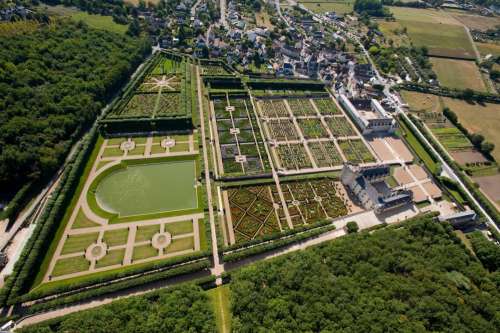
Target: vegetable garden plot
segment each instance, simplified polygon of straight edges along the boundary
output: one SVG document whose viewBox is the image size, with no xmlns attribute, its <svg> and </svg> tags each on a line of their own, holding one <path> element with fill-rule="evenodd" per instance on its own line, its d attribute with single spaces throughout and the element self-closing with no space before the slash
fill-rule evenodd
<svg viewBox="0 0 500 333">
<path fill-rule="evenodd" d="M 288 210 L 294 226 L 298 225 L 315 223 L 327 218 L 336 218 L 347 214 L 346 198 L 342 198 L 339 189 L 339 184 L 330 179 L 320 179 L 322 180 L 301 181 L 286 183 L 281 183 L 281 186 Z"/>
<path fill-rule="evenodd" d="M 270 135 L 270 139 L 279 141 L 283 141 L 298 140 L 299 136 L 296 130 L 296 128 L 292 121 L 288 119 L 272 119 L 266 122 L 269 129 Z"/>
<path fill-rule="evenodd" d="M 274 204 L 279 202 L 274 201 L 272 193 L 277 188 L 273 185 L 256 185 L 229 189 L 228 194 L 231 218 L 235 235 L 236 243 L 246 241 L 266 235 L 277 233 L 281 232 L 281 228 L 277 218 L 278 210 Z"/>
<path fill-rule="evenodd" d="M 296 116 L 317 116 L 317 113 L 310 101 L 309 99 L 287 99 L 287 101 L 293 114 Z"/>
<path fill-rule="evenodd" d="M 280 165 L 285 169 L 290 170 L 299 170 L 305 168 L 312 168 L 311 162 L 309 158 L 303 145 L 301 144 L 285 144 L 283 145 L 277 145 L 276 150 L 277 154 L 280 161 Z"/>
<path fill-rule="evenodd" d="M 340 117 L 331 117 L 325 118 L 325 120 L 330 130 L 335 137 L 344 136 L 355 136 L 357 135 L 354 129 L 347 119 L 346 117 L 342 116 Z"/>
<path fill-rule="evenodd" d="M 318 99 L 314 99 L 312 100 L 314 104 L 315 104 L 319 111 L 322 115 L 330 115 L 339 114 L 341 113 L 339 109 L 337 107 L 334 101 L 330 98 L 322 98 Z"/>
<path fill-rule="evenodd" d="M 277 117 L 289 117 L 290 115 L 283 100 L 261 100 L 260 102 L 259 100 L 261 110 L 263 115 L 264 116 L 272 118 Z"/>
<path fill-rule="evenodd" d="M 130 117 L 150 117 L 154 112 L 154 110 L 158 96 L 155 92 L 154 94 L 134 94 L 127 104 L 123 109 L 121 113 L 116 115 L 111 116 L 121 117 L 125 116 Z"/>
<path fill-rule="evenodd" d="M 176 116 L 181 115 L 181 116 L 185 115 L 184 111 L 181 107 L 181 98 L 179 93 L 162 93 L 159 98 L 157 109 L 155 113 L 156 116 Z"/>
<path fill-rule="evenodd" d="M 319 138 L 328 138 L 329 134 L 326 129 L 323 125 L 320 119 L 297 119 L 298 124 L 302 132 L 304 137 L 308 139 Z"/>
<path fill-rule="evenodd" d="M 253 174 L 266 171 L 270 166 L 266 158 L 266 153 L 263 149 L 263 141 L 261 137 L 259 129 L 252 111 L 246 109 L 252 107 L 249 99 L 241 98 L 231 98 L 227 104 L 227 99 L 214 100 L 214 108 L 217 117 L 216 123 L 224 174 Z M 239 155 L 245 156 L 240 159 Z"/>
<path fill-rule="evenodd" d="M 469 140 L 458 128 L 454 127 L 444 127 L 440 128 L 432 128 L 432 131 L 439 141 L 444 145 L 446 149 L 454 151 L 461 150 L 467 150 L 473 148 L 472 144 Z"/>
<path fill-rule="evenodd" d="M 371 153 L 365 145 L 362 140 L 357 139 L 355 140 L 339 140 L 338 143 L 348 161 L 354 163 L 364 163 L 373 162 L 376 160 Z"/>
<path fill-rule="evenodd" d="M 343 161 L 340 154 L 337 150 L 334 143 L 330 141 L 324 141 L 322 142 L 309 142 L 307 143 L 318 167 L 331 167 L 341 165 Z"/>
</svg>

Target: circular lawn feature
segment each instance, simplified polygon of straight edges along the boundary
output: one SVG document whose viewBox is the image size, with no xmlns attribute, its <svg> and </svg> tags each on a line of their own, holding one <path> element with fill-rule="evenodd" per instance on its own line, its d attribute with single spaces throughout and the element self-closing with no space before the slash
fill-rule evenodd
<svg viewBox="0 0 500 333">
<path fill-rule="evenodd" d="M 196 169 L 194 160 L 173 161 L 145 164 L 135 164 L 120 168 L 104 176 L 97 185 L 95 192 L 95 196 L 97 203 L 104 211 L 119 215 L 120 217 L 142 215 L 159 213 L 197 208 L 196 175 Z"/>
</svg>

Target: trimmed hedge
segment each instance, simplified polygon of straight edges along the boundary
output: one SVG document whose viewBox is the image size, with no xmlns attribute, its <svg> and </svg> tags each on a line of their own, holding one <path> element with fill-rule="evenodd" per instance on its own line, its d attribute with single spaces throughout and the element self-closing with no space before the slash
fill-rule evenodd
<svg viewBox="0 0 500 333">
<path fill-rule="evenodd" d="M 101 285 L 113 284 L 117 280 L 131 280 L 135 278 L 134 275 L 145 274 L 157 270 L 162 271 L 173 269 L 182 264 L 202 259 L 206 259 L 209 251 L 191 255 L 187 255 L 159 261 L 155 261 L 135 267 L 134 266 L 124 267 L 107 272 L 96 273 L 95 276 L 90 275 L 79 278 L 57 281 L 53 286 L 47 285 L 38 290 L 34 290 L 17 298 L 17 303 L 25 302 L 65 293 L 77 293 L 86 289 L 92 289 L 102 287 Z"/>
<path fill-rule="evenodd" d="M 107 294 L 142 285 L 155 282 L 176 276 L 188 274 L 208 269 L 210 262 L 208 259 L 204 259 L 204 260 L 194 263 L 148 275 L 144 275 L 130 280 L 122 281 L 118 282 L 102 287 L 85 291 L 65 297 L 59 297 L 50 301 L 33 305 L 29 307 L 27 312 L 30 314 L 46 311 L 60 306 L 82 301 L 94 297 L 102 296 Z M 212 278 L 202 279 L 203 283 L 207 283 Z"/>
<path fill-rule="evenodd" d="M 89 133 L 87 138 L 82 143 L 80 151 L 70 163 L 69 171 L 64 173 L 59 185 L 54 191 L 47 204 L 47 206 L 40 218 L 34 231 L 15 266 L 13 272 L 2 289 L 0 303 L 4 303 L 8 297 L 8 304 L 14 304 L 16 298 L 26 291 L 30 287 L 33 276 L 33 272 L 36 272 L 42 263 L 44 256 L 50 246 L 54 234 L 65 213 L 66 208 L 70 201 L 78 185 L 80 176 L 92 151 L 93 146 L 97 138 L 97 132 L 94 126 Z"/>
<path fill-rule="evenodd" d="M 15 195 L 10 201 L 7 206 L 7 208 L 0 212 L 0 220 L 9 219 L 9 224 L 13 223 L 21 211 L 28 202 L 31 197 L 34 187 L 35 187 L 34 182 L 29 182 L 22 187 Z"/>
<path fill-rule="evenodd" d="M 456 89 L 443 87 L 437 87 L 424 84 L 412 83 L 406 83 L 395 87 L 396 90 L 402 89 L 406 90 L 433 94 L 441 96 L 456 98 L 460 99 L 464 99 L 465 90 Z M 472 100 L 479 102 L 483 102 L 500 103 L 500 96 L 495 94 L 481 92 L 477 91 L 473 91 Z"/>
<path fill-rule="evenodd" d="M 224 252 L 223 258 L 225 262 L 232 262 L 237 261 L 242 259 L 286 246 L 290 244 L 306 240 L 307 239 L 315 237 L 321 234 L 336 229 L 335 225 L 331 224 L 310 229 L 305 231 L 264 243 L 236 250 L 227 254 Z"/>
</svg>

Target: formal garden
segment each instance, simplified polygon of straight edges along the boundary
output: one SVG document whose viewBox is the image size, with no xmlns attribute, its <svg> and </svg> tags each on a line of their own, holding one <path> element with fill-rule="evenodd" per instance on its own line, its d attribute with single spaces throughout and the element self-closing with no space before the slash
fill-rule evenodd
<svg viewBox="0 0 500 333">
<path fill-rule="evenodd" d="M 237 96 L 234 97 L 224 94 L 212 99 L 213 111 L 216 119 L 215 124 L 217 131 L 216 141 L 218 150 L 217 155 L 220 156 L 220 172 L 225 176 L 250 175 L 268 172 L 270 166 L 267 155 L 250 99 Z"/>
<path fill-rule="evenodd" d="M 328 167 L 333 167 L 342 165 L 343 161 L 342 157 L 336 147 L 334 141 L 317 141 L 315 142 L 308 142 L 307 144 L 309 148 L 317 166 L 321 168 Z"/>
<path fill-rule="evenodd" d="M 299 143 L 290 143 L 286 144 L 279 144 L 275 149 L 279 161 L 278 162 L 281 167 L 286 170 L 298 170 L 312 167 L 312 164 L 308 156 L 305 148 L 303 144 Z"/>
</svg>

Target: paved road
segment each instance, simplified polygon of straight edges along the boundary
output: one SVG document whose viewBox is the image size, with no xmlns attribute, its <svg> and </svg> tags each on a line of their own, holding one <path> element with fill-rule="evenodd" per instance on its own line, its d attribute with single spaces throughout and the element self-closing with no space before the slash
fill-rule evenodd
<svg viewBox="0 0 500 333">
<path fill-rule="evenodd" d="M 227 30 L 229 27 L 226 18 L 226 0 L 220 0 L 220 22 Z"/>
</svg>

